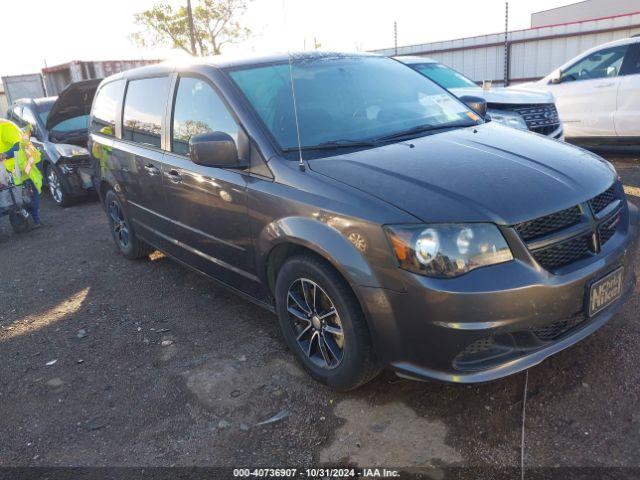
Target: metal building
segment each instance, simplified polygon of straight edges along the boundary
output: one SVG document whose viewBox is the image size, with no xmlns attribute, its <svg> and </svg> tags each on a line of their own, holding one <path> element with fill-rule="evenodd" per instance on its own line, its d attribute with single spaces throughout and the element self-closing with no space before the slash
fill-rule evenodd
<svg viewBox="0 0 640 480">
<path fill-rule="evenodd" d="M 601 18 L 627 14 L 634 12 L 640 12 L 640 0 L 585 0 L 579 2 L 538 12 L 531 14 L 531 27 L 533 28 Z"/>
<path fill-rule="evenodd" d="M 452 67 L 478 82 L 485 80 L 501 83 L 505 81 L 505 71 L 507 83 L 516 83 L 539 79 L 583 51 L 603 43 L 631 36 L 640 33 L 640 0 L 621 0 L 620 3 L 609 0 L 590 0 L 580 3 L 585 12 L 618 12 L 621 4 L 626 8 L 638 8 L 638 10 L 620 14 L 614 14 L 596 18 L 535 27 L 523 30 L 510 31 L 507 36 L 505 56 L 505 33 L 499 33 L 459 39 L 398 47 L 397 55 L 428 56 Z M 570 18 L 575 10 L 569 9 L 551 15 L 539 16 L 545 12 L 539 12 L 532 15 L 532 21 L 541 22 Z M 396 55 L 395 47 L 374 51 L 386 55 Z M 610 6 L 614 9 L 607 10 L 606 6 Z"/>
<path fill-rule="evenodd" d="M 48 96 L 53 96 L 57 95 L 70 84 L 78 81 L 96 78 L 102 78 L 125 70 L 159 62 L 161 60 L 120 60 L 116 61 L 74 61 L 54 66 L 44 68 L 42 72 Z"/>
</svg>

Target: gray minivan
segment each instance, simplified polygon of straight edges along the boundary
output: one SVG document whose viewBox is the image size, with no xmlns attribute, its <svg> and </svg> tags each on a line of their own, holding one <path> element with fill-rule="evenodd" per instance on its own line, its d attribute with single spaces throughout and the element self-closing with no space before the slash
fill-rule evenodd
<svg viewBox="0 0 640 480">
<path fill-rule="evenodd" d="M 371 55 L 314 52 L 237 60 L 203 59 L 186 66 L 160 65 L 127 71 L 105 79 L 98 89 L 90 118 L 90 149 L 95 160 L 95 178 L 117 248 L 128 258 L 142 258 L 155 248 L 277 314 L 285 341 L 306 370 L 318 380 L 336 389 L 352 389 L 372 379 L 383 366 L 405 377 L 463 383 L 489 381 L 526 369 L 594 332 L 612 317 L 634 285 L 633 259 L 638 247 L 638 210 L 627 202 L 620 179 L 610 163 L 587 151 L 484 119 L 486 105 L 475 100 L 476 111 L 430 80 L 393 59 Z"/>
</svg>

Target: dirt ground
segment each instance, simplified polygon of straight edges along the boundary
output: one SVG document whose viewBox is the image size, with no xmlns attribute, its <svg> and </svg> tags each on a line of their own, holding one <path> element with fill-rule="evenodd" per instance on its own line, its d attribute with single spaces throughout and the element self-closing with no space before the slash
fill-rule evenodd
<svg viewBox="0 0 640 480">
<path fill-rule="evenodd" d="M 224 290 L 159 254 L 145 261 L 130 262 L 118 254 L 109 235 L 106 218 L 95 200 L 61 210 L 45 197 L 42 216 L 49 226 L 20 236 L 12 234 L 6 218 L 0 220 L 0 466 L 278 466 L 336 464 L 397 467 L 455 465 L 521 467 L 525 373 L 479 386 L 457 386 L 407 381 L 387 373 L 355 392 L 340 395 L 314 382 L 297 367 L 282 340 L 274 316 Z M 638 289 L 617 316 L 594 335 L 529 370 L 524 435 L 524 466 L 640 466 L 640 326 L 638 319 L 640 300 Z M 628 159 L 616 163 L 632 200 L 640 204 L 640 162 Z M 279 420 L 259 425 L 277 414 Z"/>
</svg>

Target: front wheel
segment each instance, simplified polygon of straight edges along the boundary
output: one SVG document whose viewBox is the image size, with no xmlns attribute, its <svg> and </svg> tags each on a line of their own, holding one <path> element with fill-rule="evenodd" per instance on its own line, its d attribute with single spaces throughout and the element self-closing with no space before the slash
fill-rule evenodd
<svg viewBox="0 0 640 480">
<path fill-rule="evenodd" d="M 65 183 L 59 169 L 54 164 L 48 163 L 46 169 L 46 175 L 48 187 L 52 198 L 59 207 L 66 207 L 72 204 L 73 199 L 66 188 Z"/>
<path fill-rule="evenodd" d="M 112 236 L 116 245 L 121 253 L 126 257 L 130 259 L 137 259 L 147 257 L 153 249 L 137 237 L 125 212 L 121 202 L 116 193 L 111 190 L 105 195 L 105 204 Z"/>
<path fill-rule="evenodd" d="M 365 384 L 377 375 L 380 368 L 374 352 L 368 328 L 360 306 L 350 287 L 340 275 L 325 261 L 312 255 L 300 255 L 289 259 L 282 267 L 277 278 L 275 291 L 277 311 L 282 332 L 290 348 L 304 368 L 313 378 L 337 390 L 350 390 Z"/>
</svg>

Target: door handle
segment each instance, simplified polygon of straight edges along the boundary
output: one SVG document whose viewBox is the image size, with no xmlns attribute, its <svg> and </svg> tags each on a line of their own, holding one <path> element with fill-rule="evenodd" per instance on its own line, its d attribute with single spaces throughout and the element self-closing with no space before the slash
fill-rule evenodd
<svg viewBox="0 0 640 480">
<path fill-rule="evenodd" d="M 610 87 L 614 85 L 614 82 L 609 82 L 611 83 L 608 83 L 596 85 L 596 88 L 603 88 Z"/>
<path fill-rule="evenodd" d="M 165 173 L 166 177 L 172 182 L 177 184 L 182 182 L 182 178 L 180 174 L 175 170 L 169 170 L 171 171 Z"/>
<path fill-rule="evenodd" d="M 150 175 L 152 176 L 156 176 L 160 174 L 160 170 L 152 164 L 146 164 L 144 167 L 145 171 Z"/>
</svg>

